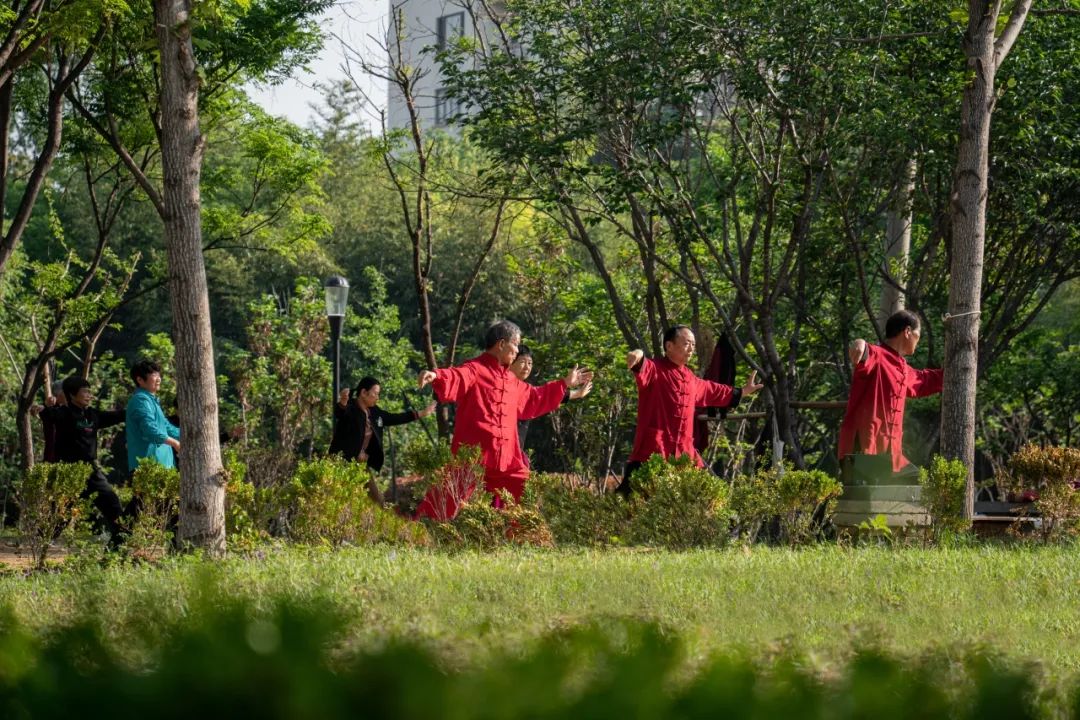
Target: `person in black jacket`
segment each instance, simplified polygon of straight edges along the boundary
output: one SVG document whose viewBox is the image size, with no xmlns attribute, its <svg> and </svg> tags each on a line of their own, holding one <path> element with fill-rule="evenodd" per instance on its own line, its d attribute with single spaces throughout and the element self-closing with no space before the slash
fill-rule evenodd
<svg viewBox="0 0 1080 720">
<path fill-rule="evenodd" d="M 381 388 L 376 378 L 368 376 L 362 379 L 355 389 L 351 403 L 349 388 L 342 389 L 334 409 L 335 428 L 328 453 L 342 455 L 345 459 L 363 462 L 376 474 L 384 464 L 383 428 L 409 423 L 429 415 L 437 408 L 435 402 L 420 412 L 410 410 L 398 413 L 387 412 L 377 406 Z M 373 479 L 368 489 L 376 500 L 382 500 Z"/>
<path fill-rule="evenodd" d="M 57 461 L 68 463 L 86 462 L 92 468 L 83 494 L 84 498 L 92 498 L 95 506 L 104 519 L 105 525 L 114 542 L 118 540 L 121 533 L 120 519 L 123 513 L 121 502 L 98 463 L 98 431 L 125 422 L 125 411 L 100 411 L 89 406 L 94 399 L 88 382 L 81 377 L 73 376 L 65 379 L 62 384 L 62 390 L 67 399 L 67 405 L 57 404 L 57 398 L 50 393 L 46 400 L 46 406 L 37 408 L 43 421 L 51 422 L 55 428 L 55 448 Z"/>
</svg>

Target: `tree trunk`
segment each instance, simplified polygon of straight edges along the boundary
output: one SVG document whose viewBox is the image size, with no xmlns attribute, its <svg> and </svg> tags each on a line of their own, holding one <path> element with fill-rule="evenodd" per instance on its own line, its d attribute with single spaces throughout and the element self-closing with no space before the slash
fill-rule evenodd
<svg viewBox="0 0 1080 720">
<path fill-rule="evenodd" d="M 218 429 L 218 405 L 206 276 L 202 253 L 200 181 L 204 142 L 199 129 L 198 100 L 199 79 L 193 52 L 191 18 L 192 0 L 154 0 L 156 34 L 161 57 L 161 94 L 164 225 L 176 359 L 177 397 L 181 431 L 180 540 L 219 556 L 225 552 L 224 480 Z"/>
<path fill-rule="evenodd" d="M 994 39 L 1001 7 L 987 0 L 968 0 L 968 27 L 962 42 L 970 79 L 963 93 L 958 154 L 951 198 L 951 252 L 948 314 L 945 325 L 944 374 L 941 426 L 942 453 L 946 458 L 961 459 L 968 472 L 964 514 L 969 518 L 973 515 L 974 493 L 975 410 L 982 278 L 988 185 L 990 124 L 995 101 L 995 79 L 997 70 L 1019 35 L 1033 0 L 1016 0 L 1008 12 L 1009 19 L 999 38 Z"/>
<path fill-rule="evenodd" d="M 886 320 L 894 313 L 905 308 L 905 297 L 898 286 L 906 286 L 906 270 L 910 252 L 912 216 L 916 166 L 914 158 L 910 158 L 901 167 L 893 193 L 893 201 L 886 218 L 886 252 L 882 267 L 883 278 L 880 302 L 880 326 L 884 327 Z"/>
<path fill-rule="evenodd" d="M 19 397 L 17 404 L 16 417 L 17 433 L 22 470 L 29 470 L 35 463 L 34 445 L 31 421 L 30 408 L 33 401 Z"/>
</svg>

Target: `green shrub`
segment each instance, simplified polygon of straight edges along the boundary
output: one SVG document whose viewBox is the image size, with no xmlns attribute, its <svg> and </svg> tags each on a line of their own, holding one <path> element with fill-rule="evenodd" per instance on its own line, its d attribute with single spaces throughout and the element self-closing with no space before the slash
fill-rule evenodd
<svg viewBox="0 0 1080 720">
<path fill-rule="evenodd" d="M 246 479 L 247 467 L 240 461 L 236 451 L 228 450 L 223 455 L 226 482 L 225 503 L 226 539 L 230 549 L 243 550 L 251 550 L 260 542 L 268 539 L 268 532 L 256 525 L 253 519 L 255 513 L 257 492 L 255 486 Z"/>
<path fill-rule="evenodd" d="M 4 612 L 0 622 L 0 717 L 67 717 L 74 707 L 80 717 L 137 718 L 323 718 L 377 717 L 386 719 L 577 718 L 783 718 L 787 720 L 878 718 L 882 720 L 966 718 L 1022 720 L 1040 715 L 1031 675 L 1005 659 L 978 655 L 899 661 L 879 652 L 861 651 L 822 678 L 806 659 L 787 652 L 762 663 L 737 655 L 708 658 L 690 672 L 684 665 L 686 653 L 678 637 L 655 625 L 624 621 L 597 623 L 554 632 L 524 652 L 500 652 L 488 662 L 450 671 L 430 649 L 413 642 L 392 641 L 372 651 L 343 654 L 339 649 L 346 639 L 333 610 L 318 604 L 282 603 L 261 612 L 221 597 L 195 605 L 190 619 L 165 637 L 152 665 L 130 667 L 108 648 L 96 619 L 85 617 L 45 635 L 34 634 Z M 1073 709 L 1060 708 L 1057 717 L 1075 716 Z"/>
<path fill-rule="evenodd" d="M 836 501 L 844 489 L 837 479 L 821 471 L 788 469 L 776 476 L 776 509 L 779 520 L 781 541 L 794 545 L 809 542 L 821 536 L 822 529 L 829 523 L 835 510 Z"/>
<path fill-rule="evenodd" d="M 631 543 L 660 546 L 674 549 L 722 546 L 728 541 L 730 529 L 729 488 L 726 482 L 706 469 L 696 467 L 693 459 L 687 456 L 668 462 L 662 456 L 654 455 L 631 475 L 633 493 L 629 503 L 629 519 L 628 536 Z"/>
<path fill-rule="evenodd" d="M 243 480 L 254 488 L 251 496 L 238 504 L 251 520 L 255 533 L 259 536 L 284 536 L 288 534 L 289 516 L 293 507 L 292 479 L 296 471 L 298 462 L 294 453 L 282 448 L 239 445 L 230 450 L 226 463 L 226 470 L 233 463 L 238 470 L 243 467 Z M 248 490 L 237 489 L 239 493 L 246 495 Z"/>
<path fill-rule="evenodd" d="M 731 485 L 731 498 L 730 505 L 734 520 L 734 535 L 744 543 L 749 544 L 756 542 L 768 524 L 776 516 L 779 503 L 776 472 L 772 470 L 764 470 L 752 475 L 740 475 L 735 477 Z"/>
<path fill-rule="evenodd" d="M 370 472 L 365 465 L 336 458 L 326 458 L 300 464 L 291 485 L 294 508 L 291 518 L 292 538 L 303 542 L 339 545 L 344 543 L 361 544 L 384 542 L 423 545 L 429 542 L 423 526 L 409 521 L 375 503 L 368 495 L 367 488 Z"/>
<path fill-rule="evenodd" d="M 591 487 L 580 482 L 578 476 L 570 474 L 533 473 L 527 484 L 522 503 L 536 509 L 546 522 L 556 545 L 586 547 L 616 545 L 623 544 L 627 529 L 627 505 L 622 495 L 615 493 L 598 493 Z"/>
<path fill-rule="evenodd" d="M 425 437 L 416 437 L 405 446 L 401 456 L 403 468 L 406 474 L 413 474 L 431 478 L 442 468 L 455 460 L 449 445 L 443 438 L 434 444 Z"/>
<path fill-rule="evenodd" d="M 155 558 L 164 554 L 173 541 L 173 535 L 179 512 L 180 477 L 177 469 L 164 467 L 151 459 L 141 458 L 132 478 L 131 485 L 138 507 L 138 516 L 133 525 L 131 534 L 126 543 L 129 553 L 138 557 Z"/>
<path fill-rule="evenodd" d="M 447 521 L 426 520 L 425 523 L 436 543 L 440 546 L 455 549 L 493 550 L 503 545 L 526 545 L 548 547 L 554 546 L 552 535 L 544 519 L 535 508 L 522 503 L 516 503 L 508 492 L 501 491 L 502 508 L 494 507 L 491 493 L 481 490 L 474 493 L 460 506 L 456 515 Z"/>
<path fill-rule="evenodd" d="M 44 568 L 51 543 L 62 534 L 73 536 L 78 527 L 88 516 L 88 504 L 80 499 L 92 469 L 87 463 L 40 463 L 33 466 L 14 482 L 14 496 L 19 509 L 18 531 L 30 550 L 33 563 L 37 568 Z"/>
<path fill-rule="evenodd" d="M 935 534 L 940 537 L 943 532 L 959 533 L 968 530 L 971 525 L 970 520 L 964 517 L 964 509 L 967 478 L 967 469 L 960 460 L 951 460 L 935 455 L 929 465 L 920 470 L 921 500 L 931 517 Z"/>
<path fill-rule="evenodd" d="M 1007 462 L 1014 486 L 1036 491 L 1038 498 L 1033 505 L 1042 518 L 1042 535 L 1045 540 L 1057 535 L 1071 535 L 1076 533 L 1080 524 L 1080 497 L 1073 483 L 1080 483 L 1080 449 L 1065 447 L 1040 447 L 1029 443 L 1018 451 Z"/>
</svg>

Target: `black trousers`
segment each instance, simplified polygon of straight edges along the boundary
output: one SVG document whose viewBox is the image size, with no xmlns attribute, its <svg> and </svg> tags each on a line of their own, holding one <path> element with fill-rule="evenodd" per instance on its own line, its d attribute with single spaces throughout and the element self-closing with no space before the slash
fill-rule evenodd
<svg viewBox="0 0 1080 720">
<path fill-rule="evenodd" d="M 631 489 L 630 478 L 634 471 L 641 467 L 642 462 L 638 461 L 631 461 L 626 464 L 622 480 L 615 491 L 628 498 L 631 493 Z"/>
<path fill-rule="evenodd" d="M 119 521 L 123 514 L 123 508 L 120 500 L 115 491 L 109 483 L 101 469 L 95 467 L 88 478 L 85 489 L 81 496 L 85 499 L 92 498 L 93 504 L 102 517 L 105 529 L 115 538 L 121 529 Z"/>
</svg>

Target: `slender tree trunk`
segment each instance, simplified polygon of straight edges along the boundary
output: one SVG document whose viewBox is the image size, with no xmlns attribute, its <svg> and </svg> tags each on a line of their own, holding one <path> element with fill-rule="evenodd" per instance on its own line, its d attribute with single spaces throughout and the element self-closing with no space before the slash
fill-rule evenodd
<svg viewBox="0 0 1080 720">
<path fill-rule="evenodd" d="M 901 167 L 893 193 L 893 202 L 887 214 L 886 223 L 886 252 L 882 267 L 883 279 L 880 302 L 880 325 L 884 327 L 885 322 L 889 316 L 905 307 L 905 296 L 896 285 L 906 286 L 906 270 L 910 252 L 916 165 L 913 157 Z"/>
<path fill-rule="evenodd" d="M 218 430 L 218 405 L 206 276 L 202 253 L 200 181 L 204 142 L 199 129 L 198 99 L 199 81 L 193 50 L 191 20 L 192 0 L 154 0 L 156 34 L 161 57 L 162 156 L 164 223 L 176 359 L 176 378 L 182 449 L 180 453 L 181 486 L 179 539 L 218 556 L 225 552 L 224 480 Z"/>
<path fill-rule="evenodd" d="M 997 70 L 1019 35 L 1031 5 L 1031 0 L 1016 0 L 1010 9 L 1008 22 L 1000 37 L 994 39 L 1001 3 L 988 0 L 968 0 L 968 26 L 963 42 L 969 79 L 962 98 L 958 155 L 951 197 L 951 253 L 948 316 L 945 326 L 944 373 L 941 425 L 942 452 L 945 457 L 960 459 L 968 469 L 965 514 L 969 518 L 973 515 L 976 393 L 982 276 L 985 238 L 989 163 L 990 124 L 995 101 L 995 79 Z"/>
<path fill-rule="evenodd" d="M 35 463 L 34 446 L 30 410 L 33 400 L 20 397 L 17 402 L 16 415 L 17 434 L 21 461 L 21 468 L 28 471 Z"/>
<path fill-rule="evenodd" d="M 989 12 L 977 17 L 974 9 L 964 41 L 968 68 L 972 75 L 963 95 L 958 158 L 952 193 L 952 240 L 950 270 L 949 313 L 953 316 L 945 325 L 944 380 L 941 421 L 942 431 L 942 452 L 947 457 L 960 459 L 968 469 L 968 489 L 965 506 L 968 517 L 973 513 L 973 480 L 975 413 L 979 318 L 984 245 L 990 122 L 993 100 L 995 68 L 993 55 L 995 18 Z"/>
<path fill-rule="evenodd" d="M 13 78 L 9 80 L 0 87 L 0 215 L 6 222 L 6 203 L 8 183 L 8 174 L 10 147 L 11 142 L 10 131 L 12 108 L 12 97 L 14 86 Z"/>
</svg>

